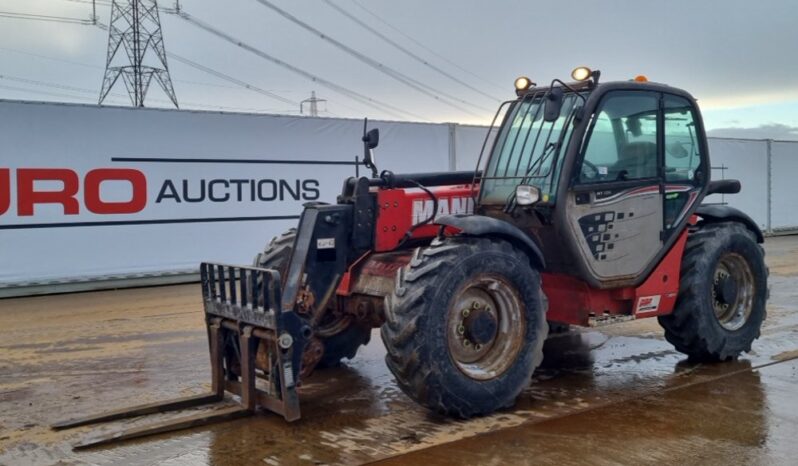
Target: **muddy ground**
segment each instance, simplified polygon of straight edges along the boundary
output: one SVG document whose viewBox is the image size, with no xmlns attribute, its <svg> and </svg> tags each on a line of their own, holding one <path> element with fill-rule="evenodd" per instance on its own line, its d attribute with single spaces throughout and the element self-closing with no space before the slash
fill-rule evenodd
<svg viewBox="0 0 798 466">
<path fill-rule="evenodd" d="M 587 329 L 554 336 L 546 343 L 544 363 L 514 409 L 466 422 L 436 417 L 415 405 L 397 389 L 383 361 L 384 352 L 377 332 L 356 359 L 339 368 L 319 371 L 306 381 L 301 392 L 303 419 L 291 425 L 271 414 L 74 453 L 69 446 L 95 429 L 90 427 L 54 433 L 47 425 L 63 418 L 209 390 L 209 367 L 198 285 L 188 285 L 0 300 L 0 464 L 136 464 L 219 464 L 349 464 L 379 462 L 386 464 L 634 464 L 657 463 L 716 465 L 741 464 L 798 464 L 798 251 L 798 237 L 778 237 L 767 240 L 771 295 L 765 327 L 752 352 L 736 362 L 710 365 L 691 365 L 664 340 L 656 320 L 642 320 L 594 330 Z M 103 432 L 142 423 L 135 420 L 104 425 Z"/>
</svg>

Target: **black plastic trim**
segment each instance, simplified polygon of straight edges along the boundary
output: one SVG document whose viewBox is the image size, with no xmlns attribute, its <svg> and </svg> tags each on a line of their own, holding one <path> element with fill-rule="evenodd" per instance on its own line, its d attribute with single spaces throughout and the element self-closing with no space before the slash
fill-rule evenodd
<svg viewBox="0 0 798 466">
<path fill-rule="evenodd" d="M 696 209 L 695 214 L 701 217 L 704 222 L 735 221 L 742 223 L 755 234 L 758 243 L 764 243 L 764 235 L 758 225 L 745 213 L 733 207 L 725 205 L 701 205 Z"/>
<path fill-rule="evenodd" d="M 505 221 L 496 218 L 479 215 L 469 215 L 458 214 L 444 216 L 436 219 L 435 223 L 441 225 L 450 226 L 461 230 L 462 234 L 470 236 L 492 236 L 505 239 L 521 247 L 526 252 L 533 264 L 541 270 L 545 269 L 545 259 L 539 246 L 527 235 L 520 229 L 514 225 Z"/>
<path fill-rule="evenodd" d="M 738 194 L 741 190 L 741 184 L 739 180 L 731 179 L 726 180 L 716 180 L 710 181 L 708 190 L 707 195 L 714 194 Z"/>
</svg>

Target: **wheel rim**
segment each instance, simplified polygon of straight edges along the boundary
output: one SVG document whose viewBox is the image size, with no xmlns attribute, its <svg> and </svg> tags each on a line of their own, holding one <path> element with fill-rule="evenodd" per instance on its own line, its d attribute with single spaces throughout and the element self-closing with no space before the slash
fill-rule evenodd
<svg viewBox="0 0 798 466">
<path fill-rule="evenodd" d="M 721 326 L 730 331 L 738 330 L 747 322 L 752 313 L 754 292 L 754 281 L 751 269 L 745 258 L 736 253 L 728 253 L 721 257 L 716 267 L 713 279 L 712 295 L 713 309 L 716 317 Z"/>
<path fill-rule="evenodd" d="M 447 339 L 450 355 L 461 372 L 473 379 L 480 380 L 492 379 L 504 373 L 513 363 L 523 344 L 525 328 L 526 328 L 522 301 L 514 287 L 501 277 L 493 275 L 482 275 L 469 281 L 461 287 L 448 311 Z"/>
<path fill-rule="evenodd" d="M 347 315 L 338 316 L 334 315 L 332 311 L 328 309 L 326 313 L 327 315 L 323 318 L 321 323 L 314 329 L 314 334 L 319 337 L 324 338 L 330 337 L 342 332 L 348 328 L 352 321 L 352 316 L 347 314 Z"/>
</svg>

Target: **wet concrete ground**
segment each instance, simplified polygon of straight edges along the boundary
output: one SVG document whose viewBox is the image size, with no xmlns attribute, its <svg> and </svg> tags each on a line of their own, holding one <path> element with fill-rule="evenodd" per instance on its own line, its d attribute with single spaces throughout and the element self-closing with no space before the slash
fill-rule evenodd
<svg viewBox="0 0 798 466">
<path fill-rule="evenodd" d="M 339 368 L 316 372 L 301 391 L 303 419 L 291 425 L 271 414 L 79 452 L 71 451 L 70 445 L 96 428 L 88 427 L 54 433 L 47 425 L 63 418 L 209 390 L 209 371 L 198 285 L 190 285 L 5 300 L 0 301 L 0 464 L 181 464 L 349 464 L 375 462 L 387 464 L 647 464 L 798 464 L 798 271 L 798 237 L 769 238 L 766 246 L 771 274 L 771 298 L 762 337 L 754 344 L 752 353 L 731 364 L 691 365 L 664 340 L 656 320 L 642 320 L 594 330 L 579 330 L 554 336 L 546 343 L 544 364 L 514 409 L 483 418 L 459 421 L 437 417 L 416 406 L 397 389 L 383 361 L 383 349 L 377 333 L 356 359 Z M 102 426 L 104 432 L 142 423 L 142 419 Z"/>
</svg>

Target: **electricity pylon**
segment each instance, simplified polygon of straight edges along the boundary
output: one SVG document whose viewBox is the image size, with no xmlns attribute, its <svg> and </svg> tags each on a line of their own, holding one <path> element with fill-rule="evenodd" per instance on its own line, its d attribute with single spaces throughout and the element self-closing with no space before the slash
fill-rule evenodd
<svg viewBox="0 0 798 466">
<path fill-rule="evenodd" d="M 179 107 L 172 82 L 169 73 L 157 2 L 153 0 L 112 0 L 106 68 L 99 100 L 101 105 L 121 76 L 133 105 L 137 107 L 143 107 L 150 84 L 155 79 L 176 107 Z M 117 66 L 112 64 L 120 48 L 124 49 L 127 60 Z"/>
</svg>

